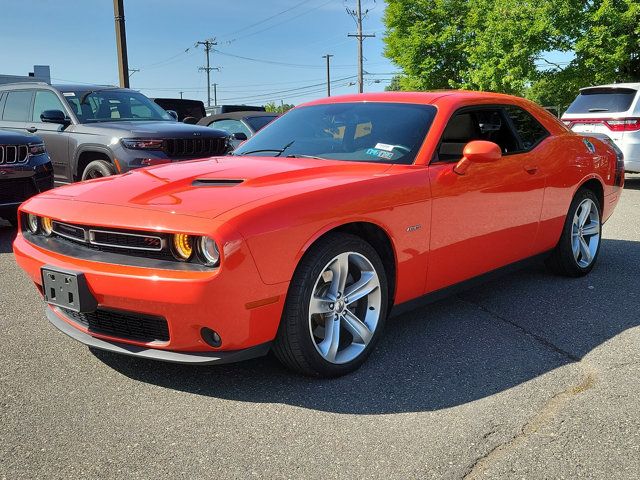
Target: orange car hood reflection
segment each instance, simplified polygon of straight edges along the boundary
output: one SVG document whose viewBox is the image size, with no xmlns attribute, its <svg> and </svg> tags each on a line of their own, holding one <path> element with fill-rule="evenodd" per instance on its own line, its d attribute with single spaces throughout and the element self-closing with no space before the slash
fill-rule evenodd
<svg viewBox="0 0 640 480">
<path fill-rule="evenodd" d="M 228 211 L 264 198 L 281 195 L 289 196 L 296 191 L 305 192 L 316 189 L 326 189 L 328 179 L 333 184 L 352 183 L 360 178 L 365 179 L 384 172 L 391 165 L 299 158 L 253 157 L 235 157 L 231 156 L 170 164 L 132 171 L 125 174 L 67 186 L 48 192 L 40 197 L 63 198 L 76 201 L 161 210 L 205 218 L 214 218 Z M 206 181 L 236 180 L 242 183 L 222 185 L 206 185 Z M 206 180 L 199 185 L 193 185 L 198 180 Z"/>
</svg>

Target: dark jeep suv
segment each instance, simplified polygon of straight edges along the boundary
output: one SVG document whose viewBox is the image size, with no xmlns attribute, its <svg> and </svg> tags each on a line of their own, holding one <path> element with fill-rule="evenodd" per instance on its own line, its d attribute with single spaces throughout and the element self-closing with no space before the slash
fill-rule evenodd
<svg viewBox="0 0 640 480">
<path fill-rule="evenodd" d="M 32 196 L 43 191 L 53 188 L 53 175 L 51 163 L 42 139 L 33 135 L 19 134 L 0 130 L 0 216 L 16 226 L 16 212 L 19 205 Z"/>
<path fill-rule="evenodd" d="M 45 142 L 53 164 L 56 185 L 124 172 L 134 168 L 190 159 L 203 158 L 224 154 L 227 148 L 227 133 L 198 126 L 178 123 L 173 116 L 139 92 L 133 90 L 107 86 L 51 85 L 36 82 L 5 85 L 0 86 L 0 128 L 25 133 L 37 133 Z"/>
</svg>

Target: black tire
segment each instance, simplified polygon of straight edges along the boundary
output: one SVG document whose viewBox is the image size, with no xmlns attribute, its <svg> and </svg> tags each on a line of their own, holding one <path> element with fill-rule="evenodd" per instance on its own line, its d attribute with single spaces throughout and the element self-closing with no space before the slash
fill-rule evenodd
<svg viewBox="0 0 640 480">
<path fill-rule="evenodd" d="M 370 354 L 380 337 L 388 311 L 388 284 L 384 267 L 379 255 L 372 246 L 361 238 L 353 235 L 340 233 L 331 233 L 322 238 L 304 255 L 297 268 L 291 281 L 277 336 L 273 348 L 276 357 L 288 368 L 304 375 L 320 377 L 338 377 L 352 372 L 360 367 Z M 362 255 L 370 262 L 378 276 L 381 298 L 378 322 L 372 337 L 362 352 L 350 362 L 341 364 L 331 363 L 321 356 L 317 350 L 309 329 L 309 304 L 315 283 L 325 267 L 334 257 L 346 252 L 353 252 Z"/>
<path fill-rule="evenodd" d="M 597 260 L 601 244 L 602 207 L 598 198 L 590 189 L 582 188 L 576 194 L 571 204 L 565 221 L 560 240 L 548 259 L 546 261 L 547 267 L 553 272 L 560 275 L 571 277 L 580 277 L 589 273 L 593 268 Z M 598 209 L 600 242 L 598 242 L 597 249 L 590 264 L 586 267 L 580 266 L 573 253 L 572 244 L 572 230 L 573 220 L 577 210 L 581 203 L 587 199 L 592 200 Z"/>
<path fill-rule="evenodd" d="M 113 165 L 107 161 L 103 160 L 94 160 L 87 165 L 84 170 L 81 177 L 82 181 L 114 175 L 116 173 L 115 169 Z"/>
</svg>

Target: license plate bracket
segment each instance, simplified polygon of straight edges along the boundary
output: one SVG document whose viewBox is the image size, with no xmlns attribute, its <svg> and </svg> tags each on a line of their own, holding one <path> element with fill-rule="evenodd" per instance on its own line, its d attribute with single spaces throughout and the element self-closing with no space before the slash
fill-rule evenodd
<svg viewBox="0 0 640 480">
<path fill-rule="evenodd" d="M 81 272 L 69 271 L 47 266 L 41 268 L 42 283 L 44 296 L 46 302 L 52 305 L 68 309 L 76 312 L 85 313 L 96 311 L 97 306 L 97 301 L 89 289 L 85 275 Z"/>
</svg>

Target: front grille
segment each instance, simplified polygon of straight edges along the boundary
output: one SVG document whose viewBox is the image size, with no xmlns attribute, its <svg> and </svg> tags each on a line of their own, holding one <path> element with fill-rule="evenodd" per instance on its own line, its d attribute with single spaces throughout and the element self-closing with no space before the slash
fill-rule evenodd
<svg viewBox="0 0 640 480">
<path fill-rule="evenodd" d="M 116 247 L 139 250 L 154 251 L 158 251 L 162 250 L 163 244 L 163 239 L 157 236 L 132 234 L 107 231 L 89 230 L 89 240 L 91 244 L 109 247 Z"/>
<path fill-rule="evenodd" d="M 0 180 L 0 203 L 14 203 L 23 202 L 38 192 L 33 182 L 30 178 L 17 178 L 19 179 Z"/>
<path fill-rule="evenodd" d="M 29 152 L 27 145 L 0 145 L 0 164 L 6 164 L 25 163 L 28 159 Z"/>
<path fill-rule="evenodd" d="M 59 235 L 63 237 L 78 240 L 84 242 L 85 240 L 85 231 L 83 228 L 68 224 L 54 221 L 52 223 L 54 233 Z"/>
<path fill-rule="evenodd" d="M 203 157 L 223 155 L 226 149 L 226 138 L 208 137 L 203 138 L 169 139 L 164 140 L 164 149 L 166 154 L 170 157 Z"/>
<path fill-rule="evenodd" d="M 168 341 L 170 337 L 166 318 L 131 312 L 101 308 L 91 313 L 80 313 L 64 308 L 59 308 L 67 318 L 87 328 L 89 332 L 125 339 L 147 343 L 155 341 Z"/>
</svg>

